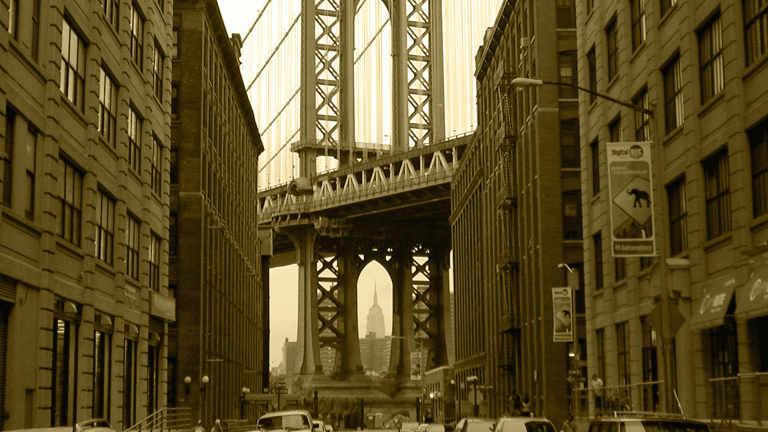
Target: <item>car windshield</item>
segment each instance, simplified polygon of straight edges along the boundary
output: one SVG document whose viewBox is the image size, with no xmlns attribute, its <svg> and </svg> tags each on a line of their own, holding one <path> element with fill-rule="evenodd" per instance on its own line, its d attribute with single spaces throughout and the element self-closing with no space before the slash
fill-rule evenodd
<svg viewBox="0 0 768 432">
<path fill-rule="evenodd" d="M 503 424 L 501 432 L 556 432 L 550 422 L 542 421 L 529 421 L 524 423 L 520 422 L 512 421 L 507 422 L 503 422 Z"/>
<path fill-rule="evenodd" d="M 259 420 L 258 427 L 266 430 L 283 429 L 289 430 L 298 429 L 303 429 L 310 428 L 306 417 L 299 414 L 287 415 L 263 418 Z"/>
</svg>

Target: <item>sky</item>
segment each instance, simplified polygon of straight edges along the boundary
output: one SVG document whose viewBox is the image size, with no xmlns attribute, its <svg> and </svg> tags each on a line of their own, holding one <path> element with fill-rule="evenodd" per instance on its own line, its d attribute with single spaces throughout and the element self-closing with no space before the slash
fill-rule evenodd
<svg viewBox="0 0 768 432">
<path fill-rule="evenodd" d="M 474 55 L 481 44 L 486 28 L 493 24 L 502 0 L 442 0 L 443 22 L 444 30 L 445 70 L 451 72 L 445 76 L 446 99 L 446 135 L 451 136 L 473 130 L 475 121 Z M 279 25 L 273 25 L 270 21 L 285 21 L 284 28 L 291 22 L 295 0 L 218 0 L 219 5 L 228 33 L 238 33 L 245 38 L 261 10 L 267 4 L 267 12 L 249 36 L 251 44 L 257 44 L 262 56 L 268 53 L 278 44 L 284 31 Z M 271 285 L 270 290 L 270 366 L 278 366 L 282 360 L 282 347 L 286 338 L 292 341 L 297 340 L 298 300 L 298 268 L 294 265 L 270 270 Z M 391 333 L 392 307 L 392 282 L 382 267 L 374 263 L 366 267 L 361 274 L 358 286 L 358 325 L 360 336 L 364 336 L 367 313 L 373 303 L 374 288 L 378 293 L 378 302 L 384 312 L 387 335 Z M 274 138 L 276 126 L 266 134 L 265 124 L 272 126 L 270 118 L 283 102 L 282 98 L 263 94 L 255 87 L 249 94 L 262 94 L 256 112 L 257 122 L 265 140 L 265 148 L 279 148 L 282 138 Z M 364 22 L 361 14 L 373 21 L 373 10 L 381 11 L 381 6 L 373 3 L 380 0 L 364 0 L 372 3 L 360 3 L 369 9 L 362 9 L 355 22 L 363 32 L 373 32 L 379 25 Z M 261 78 L 275 76 L 276 83 L 268 82 L 266 86 L 290 90 L 293 85 L 283 69 L 277 67 L 275 72 L 265 71 Z M 242 70 L 247 87 L 251 79 L 249 74 L 258 75 L 262 66 L 244 60 Z M 390 128 L 388 118 L 373 131 L 386 142 Z M 298 64 L 298 54 L 295 63 L 292 57 L 282 62 L 273 60 L 274 65 Z M 389 57 L 388 42 L 381 48 L 384 59 Z M 385 88 L 382 104 L 384 112 L 388 103 Z M 271 28 L 270 34 L 257 34 L 265 28 Z M 363 108 L 362 115 L 367 117 L 368 113 Z M 289 157 L 286 164 L 292 164 Z"/>
</svg>

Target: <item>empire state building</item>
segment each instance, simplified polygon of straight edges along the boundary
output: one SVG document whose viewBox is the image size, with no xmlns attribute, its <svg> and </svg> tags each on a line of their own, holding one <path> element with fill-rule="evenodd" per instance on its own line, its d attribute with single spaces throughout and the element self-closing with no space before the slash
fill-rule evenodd
<svg viewBox="0 0 768 432">
<path fill-rule="evenodd" d="M 385 322 L 382 308 L 378 305 L 377 291 L 375 287 L 374 294 L 374 299 L 373 304 L 369 310 L 367 317 L 366 336 L 372 336 L 376 338 L 383 338 L 385 335 Z"/>
</svg>

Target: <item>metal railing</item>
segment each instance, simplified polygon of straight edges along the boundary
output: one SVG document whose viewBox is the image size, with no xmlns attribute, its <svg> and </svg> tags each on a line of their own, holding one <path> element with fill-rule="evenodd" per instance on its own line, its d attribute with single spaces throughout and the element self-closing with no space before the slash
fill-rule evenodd
<svg viewBox="0 0 768 432">
<path fill-rule="evenodd" d="M 583 418 L 598 414 L 603 415 L 612 415 L 617 411 L 667 412 L 663 409 L 661 399 L 664 389 L 664 381 L 654 381 L 630 385 L 605 386 L 598 390 L 597 396 L 594 388 L 573 389 L 571 396 L 571 405 L 574 415 Z M 594 411 L 590 412 L 590 406 Z"/>
<path fill-rule="evenodd" d="M 155 412 L 123 431 L 125 432 L 143 432 L 147 431 L 160 432 L 167 431 L 171 432 L 191 430 L 193 426 L 191 412 L 191 408 L 187 407 L 180 407 L 176 408 L 170 407 L 165 407 Z"/>
<path fill-rule="evenodd" d="M 754 372 L 752 373 L 742 373 L 735 376 L 709 379 L 711 390 L 711 417 L 718 420 L 729 421 L 735 421 L 739 423 L 751 423 L 755 422 L 761 426 L 768 418 L 768 372 Z"/>
</svg>

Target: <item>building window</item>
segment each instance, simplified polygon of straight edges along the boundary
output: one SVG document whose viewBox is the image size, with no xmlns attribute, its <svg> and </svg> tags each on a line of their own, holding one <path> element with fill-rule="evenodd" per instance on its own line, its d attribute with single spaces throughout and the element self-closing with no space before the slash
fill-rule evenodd
<svg viewBox="0 0 768 432">
<path fill-rule="evenodd" d="M 757 217 L 768 213 L 768 120 L 748 131 L 748 137 L 750 142 L 751 152 L 752 188 L 753 210 L 753 216 Z"/>
<path fill-rule="evenodd" d="M 99 107 L 98 130 L 107 142 L 116 147 L 116 124 L 117 102 L 117 87 L 108 72 L 102 67 L 100 70 L 99 95 Z"/>
<path fill-rule="evenodd" d="M 677 0 L 660 0 L 661 11 L 661 15 L 662 17 L 666 15 L 668 11 L 669 11 L 677 4 Z"/>
<path fill-rule="evenodd" d="M 32 58 L 36 61 L 38 60 L 39 52 L 40 26 L 40 0 L 33 0 L 33 4 L 31 26 L 31 45 L 30 50 Z"/>
<path fill-rule="evenodd" d="M 34 220 L 35 203 L 36 153 L 38 130 L 34 127 L 28 124 L 27 133 L 26 146 L 27 158 L 25 158 L 26 164 L 26 174 L 23 192 L 21 196 L 25 197 L 24 206 L 24 211 L 25 217 L 29 220 Z"/>
<path fill-rule="evenodd" d="M 169 181 L 171 185 L 179 185 L 178 179 L 179 175 L 178 170 L 178 151 L 175 149 L 171 149 L 170 154 L 170 174 Z"/>
<path fill-rule="evenodd" d="M 575 15 L 575 8 L 573 0 L 557 0 L 557 14 L 556 19 L 558 28 L 576 28 Z"/>
<path fill-rule="evenodd" d="M 628 386 L 631 382 L 630 377 L 629 338 L 629 334 L 627 322 L 624 322 L 616 324 L 617 352 L 618 380 L 619 386 Z"/>
<path fill-rule="evenodd" d="M 17 39 L 18 35 L 18 8 L 19 10 L 18 1 L 20 0 L 10 0 L 8 6 L 9 14 L 8 31 L 13 39 Z"/>
<path fill-rule="evenodd" d="M 111 329 L 102 322 L 107 320 L 100 314 L 96 314 L 95 322 L 93 354 L 94 358 L 93 391 L 93 397 L 92 418 L 104 418 L 109 420 L 109 407 L 110 399 L 109 399 L 111 383 L 111 344 L 112 338 Z"/>
<path fill-rule="evenodd" d="M 159 292 L 160 286 L 160 269 L 161 247 L 161 241 L 160 237 L 153 233 L 150 237 L 149 252 L 149 287 L 154 291 Z"/>
<path fill-rule="evenodd" d="M 136 419 L 137 383 L 137 341 L 126 336 L 124 341 L 123 376 L 123 428 L 127 429 L 131 425 L 135 424 Z"/>
<path fill-rule="evenodd" d="M 151 161 L 151 174 L 150 185 L 155 194 L 160 195 L 161 193 L 162 181 L 162 157 L 163 147 L 158 138 L 153 136 L 152 156 Z"/>
<path fill-rule="evenodd" d="M 172 84 L 171 90 L 172 94 L 171 103 L 171 120 L 177 120 L 178 118 L 179 106 L 179 102 L 178 98 L 179 94 L 179 84 Z"/>
<path fill-rule="evenodd" d="M 82 173 L 72 164 L 63 158 L 59 158 L 61 178 L 57 181 L 58 197 L 60 204 L 58 218 L 58 235 L 79 247 L 80 245 L 82 201 Z"/>
<path fill-rule="evenodd" d="M 646 40 L 646 20 L 644 8 L 644 0 L 630 0 L 630 5 L 632 25 L 632 43 L 633 51 L 637 50 Z"/>
<path fill-rule="evenodd" d="M 603 260 L 602 241 L 602 237 L 600 232 L 593 235 L 594 258 L 595 264 L 595 289 L 598 290 L 603 288 Z"/>
<path fill-rule="evenodd" d="M 589 80 L 589 90 L 593 93 L 590 93 L 590 104 L 596 101 L 597 84 L 596 57 L 595 47 L 593 46 L 587 53 L 588 68 Z"/>
<path fill-rule="evenodd" d="M 600 328 L 595 330 L 596 348 L 596 363 L 597 373 L 599 377 L 605 377 L 605 342 L 604 329 Z"/>
<path fill-rule="evenodd" d="M 682 72 L 679 57 L 675 56 L 662 71 L 664 84 L 665 110 L 665 121 L 666 133 L 669 133 L 682 125 L 684 118 L 684 112 L 682 86 Z"/>
<path fill-rule="evenodd" d="M 726 313 L 724 324 L 710 329 L 712 378 L 727 378 L 719 380 L 712 381 L 712 388 L 713 418 L 724 419 L 739 419 L 739 382 L 737 378 L 739 373 L 738 364 L 737 335 L 736 323 L 732 314 L 732 305 L 727 305 L 730 313 Z"/>
<path fill-rule="evenodd" d="M 615 277 L 615 281 L 618 282 L 626 278 L 626 257 L 614 257 Z"/>
<path fill-rule="evenodd" d="M 563 168 L 580 168 L 579 135 L 579 126 L 578 119 L 572 119 L 560 122 L 561 157 L 561 163 Z"/>
<path fill-rule="evenodd" d="M 746 56 L 746 66 L 748 67 L 754 63 L 768 52 L 768 26 L 765 21 L 768 21 L 768 2 L 755 0 L 746 0 L 743 2 L 744 14 L 744 25 Z"/>
<path fill-rule="evenodd" d="M 77 320 L 80 314 L 72 303 L 57 299 L 55 302 L 52 332 L 52 345 L 53 351 L 52 355 L 51 410 L 51 425 L 56 426 L 70 425 L 75 423 L 75 414 L 77 406 L 77 378 L 78 374 L 77 367 Z"/>
<path fill-rule="evenodd" d="M 581 206 L 581 195 L 579 190 L 571 190 L 563 192 L 563 221 L 564 239 L 569 240 L 582 240 L 582 229 Z"/>
<path fill-rule="evenodd" d="M 731 207 L 730 203 L 729 168 L 727 148 L 705 161 L 704 166 L 705 177 L 707 228 L 707 238 L 711 239 L 731 230 Z"/>
<path fill-rule="evenodd" d="M 655 383 L 650 385 L 645 385 L 641 387 L 643 405 L 640 411 L 651 412 L 657 412 L 660 400 L 660 387 L 657 383 L 659 379 L 658 368 L 657 345 L 657 334 L 650 324 L 647 316 L 641 317 L 642 335 L 642 363 L 643 383 Z"/>
<path fill-rule="evenodd" d="M 134 279 L 138 280 L 139 276 L 139 256 L 140 234 L 140 221 L 132 216 L 129 215 L 127 219 L 126 242 L 126 274 Z"/>
<path fill-rule="evenodd" d="M 116 32 L 118 30 L 119 12 L 119 0 L 101 0 L 102 10 L 107 21 L 113 28 Z"/>
<path fill-rule="evenodd" d="M 599 142 L 595 141 L 590 144 L 591 166 L 592 182 L 593 196 L 598 196 L 600 192 L 600 186 L 599 163 L 599 152 L 598 143 Z"/>
<path fill-rule="evenodd" d="M 110 197 L 103 191 L 99 189 L 96 205 L 96 214 L 98 218 L 97 230 L 96 231 L 95 252 L 96 258 L 110 265 L 113 263 L 114 237 L 115 200 Z"/>
<path fill-rule="evenodd" d="M 637 110 L 634 111 L 635 129 L 635 137 L 636 141 L 644 142 L 650 140 L 650 127 L 651 115 Z M 649 105 L 647 89 L 644 89 L 632 99 L 633 104 L 642 108 L 648 109 Z"/>
<path fill-rule="evenodd" d="M 640 271 L 644 270 L 648 268 L 652 265 L 654 261 L 654 257 L 650 257 L 644 256 L 645 257 L 640 257 Z"/>
<path fill-rule="evenodd" d="M 578 85 L 576 72 L 577 68 L 576 59 L 576 54 L 573 50 L 566 52 L 561 52 L 558 54 L 559 72 L 559 82 L 566 84 L 558 86 L 559 88 L 559 98 L 577 98 L 578 96 L 576 85 Z"/>
<path fill-rule="evenodd" d="M 8 106 L 6 109 L 6 120 L 5 139 L 3 161 L 3 173 L 2 202 L 7 206 L 11 206 L 12 202 L 13 182 L 13 167 L 15 139 L 15 130 L 17 113 Z"/>
<path fill-rule="evenodd" d="M 687 213 L 685 177 L 679 179 L 667 186 L 668 203 L 669 207 L 670 241 L 670 255 L 674 256 L 687 250 L 688 246 L 687 241 Z"/>
<path fill-rule="evenodd" d="M 701 100 L 702 104 L 706 102 L 723 90 L 724 86 L 724 72 L 723 45 L 721 25 L 721 18 L 719 14 L 703 27 L 698 34 L 699 44 L 699 59 L 701 90 Z"/>
<path fill-rule="evenodd" d="M 608 126 L 609 134 L 609 138 L 610 142 L 622 142 L 621 129 L 621 119 L 622 118 L 618 117 L 612 121 Z"/>
<path fill-rule="evenodd" d="M 608 82 L 612 81 L 618 74 L 618 48 L 617 37 L 616 18 L 614 17 L 605 29 L 607 40 L 608 75 Z"/>
<path fill-rule="evenodd" d="M 176 59 L 179 58 L 180 51 L 179 38 L 180 36 L 178 27 L 174 27 L 172 31 L 172 43 L 171 54 L 172 58 Z"/>
<path fill-rule="evenodd" d="M 153 57 L 152 82 L 155 95 L 162 104 L 163 98 L 163 68 L 165 56 L 162 51 L 159 43 L 155 41 Z"/>
<path fill-rule="evenodd" d="M 147 412 L 155 412 L 160 409 L 159 402 L 159 370 L 160 350 L 158 345 L 153 343 L 148 346 L 147 359 Z"/>
<path fill-rule="evenodd" d="M 141 69 L 143 66 L 143 54 L 144 32 L 144 19 L 141 14 L 136 3 L 132 3 L 130 14 L 130 22 L 131 34 L 130 47 L 131 57 L 134 63 Z"/>
<path fill-rule="evenodd" d="M 81 38 L 66 19 L 63 21 L 62 36 L 62 49 L 61 47 L 62 58 L 60 82 L 60 90 L 74 105 L 83 111 L 84 107 L 83 99 L 84 95 L 85 60 L 85 46 Z"/>
<path fill-rule="evenodd" d="M 178 248 L 178 215 L 174 212 L 170 212 L 169 217 L 169 237 L 168 239 L 169 255 L 174 256 L 177 254 Z"/>
<path fill-rule="evenodd" d="M 134 108 L 129 108 L 128 123 L 128 139 L 129 143 L 128 148 L 128 164 L 135 172 L 140 172 L 140 159 L 141 149 L 140 145 L 141 137 L 141 119 L 136 112 Z"/>
</svg>

